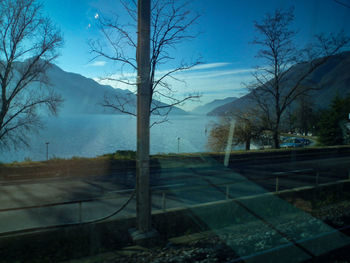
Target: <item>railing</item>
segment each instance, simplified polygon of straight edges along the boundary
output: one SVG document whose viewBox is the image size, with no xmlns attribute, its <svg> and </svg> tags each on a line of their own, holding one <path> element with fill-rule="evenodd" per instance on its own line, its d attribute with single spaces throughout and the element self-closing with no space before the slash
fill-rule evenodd
<svg viewBox="0 0 350 263">
<path fill-rule="evenodd" d="M 104 200 L 112 199 L 116 199 L 116 196 L 104 196 L 100 197 L 75 200 L 60 202 L 45 204 L 26 206 L 20 207 L 8 208 L 0 209 L 0 213 L 3 212 L 26 210 L 40 208 L 51 207 L 69 205 L 76 204 L 78 208 L 78 213 L 77 217 L 79 223 L 82 223 L 82 205 L 83 203 L 94 202 Z M 129 189 L 127 190 L 121 190 L 120 193 L 130 193 L 130 194 L 135 190 L 133 189 Z M 122 197 L 117 197 L 120 198 Z"/>
<path fill-rule="evenodd" d="M 296 170 L 284 172 L 274 172 L 273 175 L 276 176 L 275 191 L 277 194 L 279 191 L 279 178 L 290 175 L 305 174 L 314 173 L 314 170 L 312 169 L 302 169 L 300 170 Z M 318 171 L 314 174 L 316 174 L 316 185 L 318 185 L 319 172 Z"/>
<path fill-rule="evenodd" d="M 219 188 L 224 188 L 224 198 L 227 200 L 232 199 L 230 194 L 230 190 L 232 186 L 240 183 L 249 182 L 258 182 L 271 180 L 275 180 L 275 191 L 276 193 L 280 192 L 280 179 L 285 178 L 291 177 L 297 175 L 307 175 L 315 177 L 315 183 L 311 186 L 320 186 L 319 181 L 320 171 L 316 171 L 312 169 L 305 169 L 301 170 L 298 170 L 282 172 L 276 172 L 271 174 L 273 175 L 269 177 L 259 178 L 252 180 L 245 179 L 239 180 L 210 185 L 211 184 L 180 187 L 168 189 L 158 189 L 161 187 L 152 187 L 152 194 L 159 194 L 161 197 L 161 210 L 166 211 L 167 209 L 167 202 L 169 194 L 174 192 L 196 190 L 205 189 L 209 189 L 214 187 Z M 117 199 L 124 198 L 126 194 L 131 194 L 135 189 L 127 189 L 125 190 L 120 190 L 111 192 L 106 196 L 76 200 L 68 201 L 37 205 L 10 208 L 0 209 L 0 213 L 3 212 L 15 211 L 32 209 L 50 207 L 54 207 L 68 205 L 72 205 L 76 204 L 78 212 L 77 215 L 77 223 L 83 223 L 83 204 L 86 203 L 93 202 L 110 199 Z M 350 180 L 350 171 L 348 171 L 348 175 L 346 180 Z M 344 182 L 344 180 L 336 180 L 333 182 Z"/>
<path fill-rule="evenodd" d="M 307 186 L 320 186 L 319 182 L 320 172 L 313 169 L 300 169 L 302 170 L 297 170 L 281 172 L 275 172 L 271 174 L 273 176 L 255 179 L 254 178 L 253 182 L 258 182 L 262 181 L 275 180 L 275 193 L 280 193 L 280 178 L 286 178 L 297 175 L 304 175 L 315 176 L 315 185 L 304 185 Z M 204 189 L 214 187 L 211 185 L 201 185 L 197 186 L 191 186 L 174 189 L 152 191 L 153 194 L 161 194 L 162 198 L 161 197 L 162 210 L 166 212 L 167 206 L 166 208 L 167 198 L 167 194 L 172 193 L 179 191 L 184 191 Z M 230 189 L 233 185 L 245 182 L 247 182 L 247 179 L 231 182 L 227 182 L 214 185 L 217 187 L 225 187 L 225 199 L 227 200 L 232 199 L 230 193 Z M 350 171 L 349 169 L 347 180 L 350 180 Z M 342 182 L 345 180 L 336 180 L 333 182 Z M 289 189 L 293 191 L 293 188 Z"/>
</svg>

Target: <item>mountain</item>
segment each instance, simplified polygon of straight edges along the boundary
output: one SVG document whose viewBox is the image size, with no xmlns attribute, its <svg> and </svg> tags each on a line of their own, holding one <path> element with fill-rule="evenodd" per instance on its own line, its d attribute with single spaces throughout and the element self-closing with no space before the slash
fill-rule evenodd
<svg viewBox="0 0 350 263">
<path fill-rule="evenodd" d="M 214 100 L 209 103 L 202 105 L 198 106 L 191 111 L 192 114 L 205 115 L 210 112 L 214 109 L 225 104 L 235 101 L 238 98 L 234 97 L 226 97 L 228 98 Z"/>
<path fill-rule="evenodd" d="M 326 108 L 337 93 L 341 96 L 347 96 L 350 92 L 350 50 L 331 57 L 321 66 L 319 67 L 302 82 L 302 85 L 317 85 L 319 89 L 313 91 L 309 94 L 315 108 Z M 232 102 L 227 103 L 212 110 L 208 115 L 224 115 L 237 110 L 243 110 L 255 104 L 253 99 L 252 101 L 252 94 L 248 92 L 248 94 Z M 296 82 L 302 72 L 305 72 L 309 65 L 309 63 L 302 63 L 292 66 L 286 75 L 284 83 L 287 91 L 289 86 Z"/>
<path fill-rule="evenodd" d="M 59 114 L 122 114 L 122 113 L 101 106 L 105 96 L 112 98 L 118 97 L 122 101 L 128 100 L 129 104 L 125 106 L 125 110 L 135 112 L 136 110 L 136 95 L 129 91 L 129 90 L 115 89 L 107 85 L 102 85 L 91 79 L 75 73 L 66 72 L 57 66 L 52 64 L 50 68 L 47 71 L 47 76 L 52 89 L 57 93 L 61 95 L 64 100 L 63 104 L 59 111 Z M 177 114 L 179 115 L 186 114 L 188 113 L 174 106 L 170 114 Z M 154 100 L 153 103 L 160 105 L 167 105 L 158 101 Z"/>
</svg>

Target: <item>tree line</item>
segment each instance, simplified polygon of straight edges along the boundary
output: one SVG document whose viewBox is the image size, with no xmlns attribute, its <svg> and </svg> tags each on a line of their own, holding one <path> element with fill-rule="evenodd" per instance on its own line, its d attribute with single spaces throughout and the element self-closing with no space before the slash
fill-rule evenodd
<svg viewBox="0 0 350 263">
<path fill-rule="evenodd" d="M 285 132 L 289 122 L 289 131 L 297 129 L 302 133 L 306 134 L 310 129 L 315 130 L 315 126 L 325 130 L 326 124 L 317 125 L 319 120 L 315 112 L 309 99 L 312 92 L 322 89 L 309 76 L 327 62 L 333 56 L 343 51 L 348 45 L 350 38 L 342 31 L 336 34 L 319 34 L 315 36 L 313 42 L 302 48 L 297 48 L 296 40 L 297 32 L 293 30 L 294 12 L 293 7 L 286 10 L 278 9 L 271 13 L 267 13 L 263 19 L 254 23 L 257 35 L 252 43 L 259 48 L 256 57 L 262 63 L 255 68 L 252 82 L 245 85 L 249 93 L 250 105 L 242 110 L 231 111 L 221 122 L 213 125 L 208 143 L 211 148 L 215 150 L 226 148 L 222 143 L 226 143 L 231 120 L 235 120 L 234 131 L 234 144 L 245 143 L 248 151 L 252 140 L 258 140 L 267 141 L 273 148 L 280 149 L 280 138 L 281 132 Z M 225 133 L 226 137 L 221 138 Z"/>
<path fill-rule="evenodd" d="M 297 101 L 297 105 L 293 111 L 289 111 L 284 119 L 282 120 L 280 130 L 282 134 L 289 134 L 290 137 L 296 134 L 303 136 L 310 136 L 317 137 L 317 144 L 327 146 L 350 144 L 350 122 L 349 118 L 350 110 L 350 95 L 343 97 L 337 94 L 333 99 L 327 108 L 315 109 L 311 101 L 304 98 Z M 213 123 L 210 132 L 208 142 L 208 146 L 215 151 L 224 151 L 226 148 L 230 129 L 233 121 L 233 146 L 244 145 L 245 150 L 250 150 L 253 142 L 261 145 L 261 147 L 273 144 L 271 131 L 267 130 L 257 122 L 253 121 L 251 116 L 245 118 L 243 113 L 238 116 L 223 116 L 218 123 Z M 307 100 L 310 104 L 305 104 Z"/>
</svg>

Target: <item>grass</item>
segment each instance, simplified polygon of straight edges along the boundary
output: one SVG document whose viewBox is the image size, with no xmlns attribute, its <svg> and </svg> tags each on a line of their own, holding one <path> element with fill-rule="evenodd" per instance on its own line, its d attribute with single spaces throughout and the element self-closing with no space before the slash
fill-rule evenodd
<svg viewBox="0 0 350 263">
<path fill-rule="evenodd" d="M 104 154 L 100 156 L 90 158 L 86 157 L 81 157 L 75 156 L 71 158 L 60 158 L 56 157 L 52 158 L 47 161 L 32 161 L 30 157 L 26 157 L 23 162 L 0 163 L 0 167 L 9 168 L 17 168 L 40 167 L 65 166 L 83 166 L 89 163 L 89 165 L 107 165 L 113 163 L 119 163 L 123 161 L 134 162 L 136 161 L 136 152 L 129 150 L 119 150 L 113 153 Z M 269 149 L 260 149 L 245 151 L 247 150 L 235 150 L 230 153 L 231 156 L 271 153 L 279 153 L 295 151 L 300 152 L 304 152 L 322 149 L 336 149 L 349 148 L 349 145 L 333 146 L 329 146 L 313 145 L 315 146 L 300 148 Z M 166 160 L 178 159 L 176 160 L 186 159 L 224 156 L 226 152 L 204 152 L 200 153 L 172 153 L 151 155 L 151 160 Z"/>
<path fill-rule="evenodd" d="M 21 162 L 15 161 L 11 163 L 0 163 L 0 166 L 5 167 L 17 167 L 40 166 L 46 166 L 64 164 L 75 164 L 73 163 L 79 164 L 87 162 L 96 162 L 96 163 L 100 162 L 124 160 L 136 160 L 136 151 L 117 151 L 114 153 L 110 153 L 95 157 L 82 157 L 74 156 L 70 158 L 65 158 L 53 157 L 46 161 L 32 161 L 31 158 L 27 157 Z"/>
<path fill-rule="evenodd" d="M 107 158 L 111 160 L 136 160 L 136 153 L 135 151 L 127 150 L 119 150 L 114 153 L 106 154 L 105 154 L 100 157 L 104 157 Z"/>
</svg>

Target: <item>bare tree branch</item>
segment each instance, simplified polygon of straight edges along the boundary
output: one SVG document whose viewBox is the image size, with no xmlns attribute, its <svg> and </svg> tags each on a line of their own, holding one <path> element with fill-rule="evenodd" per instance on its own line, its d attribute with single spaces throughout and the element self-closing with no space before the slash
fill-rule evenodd
<svg viewBox="0 0 350 263">
<path fill-rule="evenodd" d="M 158 67 L 175 59 L 169 55 L 176 45 L 184 41 L 197 37 L 190 31 L 200 16 L 189 11 L 188 2 L 180 3 L 175 0 L 156 0 L 152 2 L 151 30 L 150 79 L 151 102 L 150 105 L 150 113 L 162 116 L 167 120 L 167 116 L 174 106 L 181 105 L 186 101 L 199 98 L 199 94 L 189 94 L 182 98 L 178 98 L 175 91 L 171 86 L 167 80 L 171 79 L 181 81 L 176 75 L 179 72 L 187 70 L 200 63 L 197 61 L 190 63 L 182 63 L 178 66 L 161 74 Z M 101 57 L 118 62 L 122 68 L 126 66 L 134 73 L 137 69 L 136 60 L 135 56 L 136 52 L 136 27 L 120 24 L 117 18 L 111 19 L 102 17 L 98 21 L 98 25 L 100 30 L 104 36 L 104 42 L 89 40 L 90 52 L 96 56 L 94 58 Z M 134 115 L 130 110 L 126 110 L 127 106 L 131 101 L 126 100 L 120 101 L 121 98 L 107 99 L 105 98 L 103 106 L 111 108 L 123 113 Z M 137 22 L 136 1 L 126 1 L 122 0 L 121 2 L 126 12 L 133 21 Z M 132 81 L 128 79 L 108 77 L 104 80 L 115 81 L 128 85 L 136 85 L 138 81 Z M 155 102 L 156 98 L 163 102 Z M 160 123 L 164 121 L 158 121 L 155 123 Z"/>
<path fill-rule="evenodd" d="M 104 102 L 100 104 L 106 108 L 110 108 L 113 109 L 118 112 L 124 113 L 129 115 L 136 116 L 136 112 L 131 111 L 130 106 L 135 106 L 135 101 L 134 97 L 128 96 L 130 97 L 122 97 L 116 96 L 114 97 L 112 102 L 110 101 L 110 97 L 106 95 L 104 97 Z"/>
<path fill-rule="evenodd" d="M 63 42 L 60 31 L 55 27 L 49 19 L 42 16 L 41 13 L 42 6 L 34 0 L 2 0 L 0 4 L 0 83 L 1 90 L 0 109 L 0 148 L 6 148 L 27 145 L 29 140 L 28 131 L 32 131 L 41 126 L 41 122 L 37 112 L 40 108 L 45 107 L 53 114 L 57 114 L 57 108 L 62 101 L 61 97 L 54 93 L 48 86 L 48 81 L 45 75 L 46 71 L 50 66 L 52 61 L 58 56 L 57 50 L 62 46 Z"/>
<path fill-rule="evenodd" d="M 313 90 L 320 89 L 313 82 L 305 86 L 305 82 L 312 73 L 322 65 L 327 62 L 330 57 L 340 52 L 342 48 L 348 44 L 350 39 L 341 32 L 337 35 L 331 34 L 327 36 L 321 34 L 315 37 L 316 41 L 310 47 L 300 51 L 297 50 L 293 42 L 297 33 L 289 28 L 294 19 L 293 8 L 285 11 L 278 8 L 273 14 L 267 14 L 261 23 L 255 22 L 255 27 L 260 36 L 252 43 L 261 47 L 257 56 L 265 62 L 263 69 L 258 67 L 256 72 L 252 75 L 255 79 L 254 85 L 249 88 L 253 99 L 265 116 L 273 133 L 274 147 L 279 149 L 279 136 L 281 119 L 285 111 L 298 97 L 303 96 Z M 288 76 L 292 66 L 297 64 L 302 70 L 295 76 L 291 80 Z M 308 62 L 300 63 L 301 58 Z"/>
</svg>

